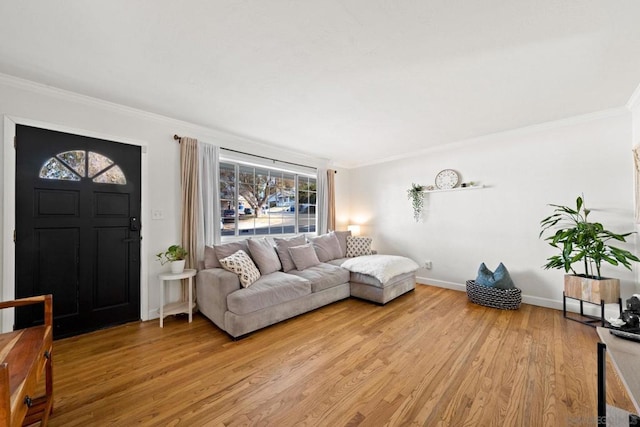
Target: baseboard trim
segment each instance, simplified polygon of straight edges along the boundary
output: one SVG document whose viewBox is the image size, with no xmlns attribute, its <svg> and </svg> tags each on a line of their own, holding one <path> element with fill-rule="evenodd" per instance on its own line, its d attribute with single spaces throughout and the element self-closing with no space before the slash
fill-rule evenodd
<svg viewBox="0 0 640 427">
<path fill-rule="evenodd" d="M 563 304 L 562 300 L 557 300 L 522 294 L 522 302 L 528 304 L 563 311 Z M 416 283 L 424 285 L 429 285 L 459 291 L 466 292 L 466 284 L 445 281 L 423 277 L 416 277 Z M 611 317 L 616 318 L 620 317 L 619 308 L 616 304 L 607 304 L 605 307 L 605 318 L 609 319 Z M 583 313 L 595 316 L 600 316 L 600 306 L 587 303 L 583 305 Z M 567 312 L 580 313 L 580 308 L 579 301 L 571 299 L 567 299 Z"/>
</svg>

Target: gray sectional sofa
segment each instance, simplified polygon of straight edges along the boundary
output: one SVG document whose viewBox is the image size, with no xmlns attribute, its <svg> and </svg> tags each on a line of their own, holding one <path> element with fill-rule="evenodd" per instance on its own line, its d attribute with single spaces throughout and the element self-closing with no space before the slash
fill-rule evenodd
<svg viewBox="0 0 640 427">
<path fill-rule="evenodd" d="M 351 296 L 383 304 L 415 288 L 415 270 L 419 267 L 416 263 L 404 257 L 371 254 L 370 239 L 364 238 L 351 237 L 349 232 L 332 232 L 325 235 L 310 238 L 308 243 L 303 235 L 288 239 L 271 238 L 252 239 L 229 243 L 206 248 L 204 267 L 197 273 L 196 284 L 197 303 L 200 312 L 235 339 L 265 327 Z"/>
</svg>

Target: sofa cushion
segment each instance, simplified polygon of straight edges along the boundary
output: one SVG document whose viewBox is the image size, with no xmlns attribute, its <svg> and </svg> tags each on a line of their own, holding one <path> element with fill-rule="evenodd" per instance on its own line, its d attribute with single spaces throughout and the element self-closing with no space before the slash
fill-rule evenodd
<svg viewBox="0 0 640 427">
<path fill-rule="evenodd" d="M 377 278 L 367 274 L 350 272 L 350 281 L 353 285 L 353 283 L 360 283 L 372 286 L 379 288 L 383 288 L 395 285 L 397 283 L 413 277 L 415 278 L 415 272 L 409 272 L 397 275 L 392 278 L 387 282 L 383 283 Z"/>
<path fill-rule="evenodd" d="M 248 245 L 251 256 L 256 264 L 262 275 L 266 275 L 279 270 L 282 268 L 280 260 L 272 243 L 265 238 L 260 239 L 252 239 L 248 240 Z"/>
<path fill-rule="evenodd" d="M 215 253 L 215 251 L 214 247 L 210 246 L 205 246 L 204 257 L 204 268 L 206 269 L 217 268 L 221 268 L 221 266 Z"/>
<path fill-rule="evenodd" d="M 341 256 L 338 258 L 344 258 L 346 257 L 347 247 L 347 237 L 351 235 L 351 231 L 334 231 L 335 234 L 339 242 L 340 247 L 341 251 Z"/>
<path fill-rule="evenodd" d="M 311 288 L 312 292 L 317 292 L 342 284 L 349 282 L 350 274 L 348 270 L 326 263 L 320 263 L 320 264 L 310 267 L 302 271 L 294 270 L 290 271 L 290 274 L 305 278 L 311 282 Z"/>
<path fill-rule="evenodd" d="M 336 266 L 342 266 L 342 264 L 346 261 L 350 259 L 345 257 L 344 258 L 340 258 L 333 260 L 325 262 L 327 263 Z"/>
<path fill-rule="evenodd" d="M 259 310 L 302 297 L 311 293 L 311 284 L 308 280 L 294 275 L 281 272 L 274 272 L 259 279 L 250 287 L 237 290 L 227 296 L 227 306 L 230 311 L 236 314 L 241 315 L 251 313 Z"/>
<path fill-rule="evenodd" d="M 288 251 L 288 248 L 305 244 L 305 235 L 301 235 L 290 238 L 273 238 L 276 246 L 276 251 L 281 262 L 283 272 L 287 272 L 291 270 L 295 269 L 295 265 Z"/>
<path fill-rule="evenodd" d="M 220 259 L 225 258 L 235 253 L 239 250 L 243 250 L 247 255 L 249 252 L 247 240 L 243 240 L 216 245 L 214 245 L 215 257 L 218 264 L 208 268 L 223 267 L 219 262 Z"/>
<path fill-rule="evenodd" d="M 385 284 L 398 275 L 418 270 L 419 266 L 416 262 L 407 257 L 394 255 L 369 255 L 350 258 L 342 264 L 342 267 L 350 271 L 372 276 L 383 284 Z"/>
<path fill-rule="evenodd" d="M 311 243 L 308 244 L 291 247 L 288 250 L 294 263 L 296 270 L 304 270 L 309 267 L 320 264 L 320 262 L 314 249 Z"/>
<path fill-rule="evenodd" d="M 334 232 L 329 233 L 314 237 L 309 239 L 315 251 L 320 262 L 324 262 L 343 257 L 342 256 L 342 252 L 338 238 Z"/>
<path fill-rule="evenodd" d="M 259 271 L 247 253 L 242 250 L 238 250 L 237 252 L 229 256 L 219 260 L 223 268 L 238 275 L 241 285 L 246 288 L 253 284 L 256 280 L 260 278 L 260 273 Z"/>
<path fill-rule="evenodd" d="M 369 237 L 347 236 L 347 250 L 346 257 L 354 257 L 372 254 L 371 247 L 372 239 Z"/>
</svg>

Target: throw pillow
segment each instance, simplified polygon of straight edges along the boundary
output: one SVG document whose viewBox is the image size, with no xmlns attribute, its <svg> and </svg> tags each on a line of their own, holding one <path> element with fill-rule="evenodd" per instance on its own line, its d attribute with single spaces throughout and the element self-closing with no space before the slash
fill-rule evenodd
<svg viewBox="0 0 640 427">
<path fill-rule="evenodd" d="M 305 235 L 301 235 L 291 238 L 273 238 L 276 245 L 276 251 L 281 262 L 283 272 L 287 272 L 292 270 L 296 268 L 291 256 L 288 251 L 288 248 L 305 244 Z"/>
<path fill-rule="evenodd" d="M 242 240 L 240 241 L 232 242 L 216 245 L 214 247 L 216 257 L 218 261 L 235 253 L 239 250 L 243 250 L 247 255 L 249 252 L 247 240 Z"/>
<path fill-rule="evenodd" d="M 372 242 L 372 238 L 368 237 L 352 236 L 347 236 L 347 248 L 346 257 L 353 257 L 372 254 L 371 246 Z"/>
<path fill-rule="evenodd" d="M 320 262 L 325 262 L 342 257 L 342 252 L 339 241 L 334 232 L 330 232 L 330 233 L 311 238 L 309 239 L 313 247 Z"/>
<path fill-rule="evenodd" d="M 265 238 L 260 239 L 252 239 L 248 240 L 248 245 L 251 256 L 260 271 L 261 275 L 266 275 L 278 271 L 282 268 L 280 260 L 271 242 Z"/>
<path fill-rule="evenodd" d="M 297 270 L 301 271 L 320 263 L 312 244 L 309 243 L 304 245 L 296 246 L 288 248 L 289 252 Z"/>
<path fill-rule="evenodd" d="M 351 235 L 351 231 L 334 231 L 335 234 L 339 242 L 341 250 L 341 258 L 342 258 L 346 257 L 347 247 L 347 237 Z"/>
<path fill-rule="evenodd" d="M 514 289 L 515 286 L 505 266 L 501 262 L 494 272 L 492 272 L 486 267 L 485 263 L 482 263 L 479 268 L 477 277 L 475 283 L 480 285 L 489 287 L 493 287 L 501 289 Z"/>
<path fill-rule="evenodd" d="M 219 261 L 223 268 L 238 275 L 240 282 L 243 288 L 247 288 L 248 287 L 261 277 L 259 271 L 247 253 L 242 250 L 238 250 L 237 252 L 227 257 L 220 259 Z"/>
<path fill-rule="evenodd" d="M 204 267 L 205 269 L 216 268 L 221 268 L 221 266 L 216 256 L 214 247 L 209 246 L 205 246 L 204 257 Z"/>
</svg>

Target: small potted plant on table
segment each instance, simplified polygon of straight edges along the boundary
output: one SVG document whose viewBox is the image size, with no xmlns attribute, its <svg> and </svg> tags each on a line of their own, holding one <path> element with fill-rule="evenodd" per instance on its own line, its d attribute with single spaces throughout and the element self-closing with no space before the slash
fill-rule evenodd
<svg viewBox="0 0 640 427">
<path fill-rule="evenodd" d="M 158 261 L 163 265 L 169 262 L 171 272 L 176 274 L 181 273 L 184 271 L 185 264 L 186 260 L 185 259 L 188 254 L 182 246 L 178 245 L 171 245 L 165 252 L 161 252 L 156 255 Z"/>
</svg>

